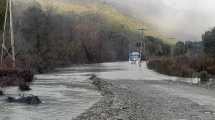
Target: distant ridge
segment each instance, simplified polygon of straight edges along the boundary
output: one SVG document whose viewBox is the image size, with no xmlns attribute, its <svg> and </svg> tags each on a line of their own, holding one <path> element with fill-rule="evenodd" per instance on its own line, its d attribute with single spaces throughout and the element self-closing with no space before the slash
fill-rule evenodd
<svg viewBox="0 0 215 120">
<path fill-rule="evenodd" d="M 113 6 L 100 0 L 35 0 L 38 1 L 44 8 L 45 9 L 50 7 L 54 7 L 60 14 L 65 14 L 71 12 L 73 12 L 77 14 L 82 14 L 87 12 L 90 13 L 94 13 L 98 14 L 108 21 L 112 24 L 117 26 L 118 25 L 125 27 L 132 32 L 134 32 L 138 34 L 140 32 L 136 29 L 143 28 L 144 28 L 148 31 L 145 31 L 145 36 L 152 36 L 157 37 L 161 39 L 166 43 L 170 44 L 174 44 L 177 42 L 173 40 L 166 37 L 159 33 L 160 32 L 151 26 L 150 23 L 146 23 L 143 21 L 138 20 L 125 14 L 126 13 L 121 12 Z"/>
</svg>

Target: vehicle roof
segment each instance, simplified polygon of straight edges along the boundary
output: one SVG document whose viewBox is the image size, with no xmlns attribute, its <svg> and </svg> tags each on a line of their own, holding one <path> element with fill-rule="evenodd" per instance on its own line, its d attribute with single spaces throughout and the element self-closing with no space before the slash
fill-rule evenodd
<svg viewBox="0 0 215 120">
<path fill-rule="evenodd" d="M 132 52 L 129 54 L 134 55 L 140 55 L 140 53 L 138 52 Z"/>
</svg>

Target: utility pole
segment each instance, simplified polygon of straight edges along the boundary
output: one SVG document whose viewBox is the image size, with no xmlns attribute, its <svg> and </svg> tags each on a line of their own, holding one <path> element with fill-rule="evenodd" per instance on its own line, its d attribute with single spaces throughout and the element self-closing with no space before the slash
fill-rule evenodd
<svg viewBox="0 0 215 120">
<path fill-rule="evenodd" d="M 10 7 L 10 30 L 11 34 L 10 32 L 11 36 L 11 40 L 12 54 L 12 60 L 13 62 L 12 65 L 14 69 L 16 66 L 16 65 L 15 61 L 16 63 L 15 57 L 15 45 L 14 36 L 13 23 L 13 19 L 12 6 L 12 0 L 10 0 L 10 5 L 9 3 Z"/>
<path fill-rule="evenodd" d="M 1 48 L 2 46 L 1 53 L 1 65 L 3 65 L 4 50 L 5 51 L 6 51 L 8 55 L 12 58 L 12 67 L 15 68 L 16 66 L 15 61 L 16 63 L 15 58 L 15 45 L 14 36 L 13 21 L 12 6 L 12 0 L 6 0 L 5 18 L 4 22 L 3 35 L 2 45 Z M 12 53 L 9 53 L 10 51 L 9 52 L 5 44 L 6 40 L 6 30 L 8 15 L 8 11 L 9 13 L 9 20 L 10 30 L 9 28 L 10 32 L 10 40 L 12 51 Z"/>
<path fill-rule="evenodd" d="M 5 34 L 6 30 L 6 27 L 8 15 L 8 8 L 9 4 L 8 0 L 6 0 L 5 14 L 4 24 L 3 29 L 3 33 L 2 44 L 1 48 L 2 46 L 1 51 L 1 65 L 3 65 L 3 61 L 4 51 L 6 47 L 5 44 L 5 36 L 6 32 Z"/>
<path fill-rule="evenodd" d="M 147 29 L 141 28 L 136 30 L 139 30 L 141 33 L 141 40 L 142 44 L 141 45 L 143 48 L 144 54 L 146 54 L 146 43 L 144 39 L 144 31 Z M 139 52 L 142 53 L 142 51 Z"/>
<path fill-rule="evenodd" d="M 171 46 L 170 53 L 172 58 L 174 55 L 174 46 Z M 177 38 L 171 37 L 173 38 L 169 38 L 169 39 L 174 40 Z"/>
</svg>

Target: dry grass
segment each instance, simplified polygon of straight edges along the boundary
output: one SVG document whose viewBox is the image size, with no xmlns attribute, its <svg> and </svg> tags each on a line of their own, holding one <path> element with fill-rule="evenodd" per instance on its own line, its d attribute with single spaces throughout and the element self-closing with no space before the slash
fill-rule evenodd
<svg viewBox="0 0 215 120">
<path fill-rule="evenodd" d="M 156 58 L 149 60 L 148 64 L 147 65 L 149 68 L 154 70 L 160 73 L 175 76 L 188 77 L 192 77 L 193 74 L 197 72 L 206 71 L 210 74 L 213 75 L 215 75 L 215 59 L 213 58 L 202 56 L 203 57 L 197 56 L 193 57 L 185 56 L 179 56 L 177 57 L 168 57 Z"/>
</svg>

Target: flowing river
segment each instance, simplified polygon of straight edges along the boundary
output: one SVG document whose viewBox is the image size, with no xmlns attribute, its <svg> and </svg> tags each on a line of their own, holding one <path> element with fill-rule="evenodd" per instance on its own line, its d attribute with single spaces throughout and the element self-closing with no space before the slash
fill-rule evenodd
<svg viewBox="0 0 215 120">
<path fill-rule="evenodd" d="M 31 94 L 39 96 L 43 103 L 37 106 L 32 106 L 23 104 L 9 103 L 5 102 L 6 97 L 0 97 L 0 120 L 70 120 L 75 117 L 82 113 L 91 106 L 99 100 L 101 96 L 90 83 L 88 80 L 91 74 L 95 74 L 100 78 L 116 80 L 124 79 L 135 80 L 180 80 L 180 78 L 163 75 L 157 73 L 147 69 L 146 64 L 144 62 L 140 68 L 138 65 L 132 65 L 127 62 L 118 62 L 114 63 L 107 63 L 87 65 L 74 66 L 66 68 L 60 68 L 51 73 L 47 74 L 35 75 L 35 81 L 31 87 L 33 90 L 24 94 Z M 4 91 L 10 96 L 14 96 L 19 94 L 23 94 L 15 88 L 8 88 Z"/>
<path fill-rule="evenodd" d="M 41 104 L 36 106 L 32 106 L 23 104 L 9 103 L 5 102 L 6 97 L 0 97 L 0 120 L 70 120 L 78 115 L 83 112 L 99 100 L 100 96 L 99 92 L 97 92 L 94 88 L 87 80 L 90 76 L 91 71 L 95 69 L 93 65 L 85 65 L 81 66 L 77 66 L 63 69 L 58 69 L 52 73 L 39 75 L 35 75 L 35 81 L 31 87 L 32 91 L 24 93 L 29 94 L 37 95 L 44 102 Z M 15 96 L 19 94 L 23 94 L 15 88 L 7 88 L 5 91 L 8 96 Z"/>
</svg>

